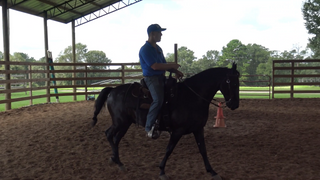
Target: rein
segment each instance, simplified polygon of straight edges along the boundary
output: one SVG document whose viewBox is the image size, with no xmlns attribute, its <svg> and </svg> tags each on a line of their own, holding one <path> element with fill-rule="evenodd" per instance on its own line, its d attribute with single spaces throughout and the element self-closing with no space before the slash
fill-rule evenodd
<svg viewBox="0 0 320 180">
<path fill-rule="evenodd" d="M 189 86 L 184 82 L 185 85 L 196 95 L 203 100 L 211 104 L 212 104 L 217 107 L 221 107 L 213 102 L 214 101 L 219 102 L 218 100 L 214 99 L 213 99 L 210 101 L 204 98 L 196 92 Z M 225 105 L 221 108 L 225 108 L 227 106 Z M 223 104 L 227 101 L 223 101 L 225 102 L 221 102 Z"/>
</svg>

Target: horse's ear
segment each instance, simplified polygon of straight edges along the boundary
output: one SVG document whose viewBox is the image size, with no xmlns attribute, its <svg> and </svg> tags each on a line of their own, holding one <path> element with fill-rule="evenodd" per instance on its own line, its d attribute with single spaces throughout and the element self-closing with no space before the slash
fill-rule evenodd
<svg viewBox="0 0 320 180">
<path fill-rule="evenodd" d="M 232 70 L 236 70 L 237 69 L 237 65 L 234 61 L 232 65 Z"/>
</svg>

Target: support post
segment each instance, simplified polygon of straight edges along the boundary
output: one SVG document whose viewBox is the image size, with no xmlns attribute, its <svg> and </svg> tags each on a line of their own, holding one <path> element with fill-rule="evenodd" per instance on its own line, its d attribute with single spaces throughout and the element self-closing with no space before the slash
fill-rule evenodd
<svg viewBox="0 0 320 180">
<path fill-rule="evenodd" d="M 121 76 L 121 80 L 122 84 L 125 84 L 125 68 L 126 66 L 122 64 L 121 67 L 122 73 L 121 71 L 122 75 Z"/>
<path fill-rule="evenodd" d="M 29 72 L 29 86 L 30 90 L 29 94 L 30 98 L 30 105 L 34 104 L 33 103 L 32 96 L 33 96 L 32 91 L 32 66 L 30 65 L 28 66 Z"/>
<path fill-rule="evenodd" d="M 178 57 L 177 48 L 177 44 L 174 44 L 174 60 L 177 65 L 178 63 Z"/>
<path fill-rule="evenodd" d="M 275 63 L 276 62 L 272 61 L 272 99 L 274 99 L 274 90 L 275 78 L 274 77 L 275 73 L 274 66 L 275 68 Z"/>
<path fill-rule="evenodd" d="M 73 20 L 72 23 L 72 51 L 73 63 L 76 63 L 76 51 L 75 36 L 75 20 Z M 77 99 L 76 91 L 76 87 L 73 87 L 73 94 L 74 92 L 73 100 L 76 101 Z M 74 72 L 73 71 L 72 77 L 74 78 L 76 77 L 76 73 Z M 76 85 L 76 81 L 74 79 L 72 82 L 73 85 Z M 76 70 L 76 66 L 73 65 L 72 68 L 73 66 L 73 70 Z"/>
<path fill-rule="evenodd" d="M 85 87 L 85 100 L 88 100 L 88 93 L 87 95 L 88 91 L 87 87 L 88 89 L 87 84 L 88 84 L 87 79 L 87 65 L 85 65 L 85 74 L 84 72 L 85 79 L 84 83 Z"/>
<path fill-rule="evenodd" d="M 50 63 L 48 58 L 48 54 L 47 53 L 49 48 L 48 45 L 48 36 L 47 19 L 47 11 L 44 11 L 44 34 L 45 52 L 46 64 L 47 62 L 46 71 L 47 69 L 46 78 L 48 78 L 49 79 L 46 83 L 46 87 L 47 87 L 46 91 L 47 97 L 47 103 L 49 103 L 51 98 L 50 97 L 50 81 L 49 63 Z"/>
<path fill-rule="evenodd" d="M 290 89 L 291 93 L 290 91 L 290 97 L 291 99 L 294 98 L 294 93 L 293 95 L 294 89 L 294 61 L 291 61 L 291 84 Z"/>
<path fill-rule="evenodd" d="M 4 61 L 8 63 L 10 62 L 9 37 L 9 11 L 8 7 L 7 0 L 3 1 L 2 2 L 2 14 L 3 30 L 3 34 L 4 52 Z M 10 103 L 11 98 L 11 94 L 10 90 L 11 88 L 11 84 L 10 82 L 6 82 L 5 84 L 5 88 L 7 91 L 5 96 L 5 100 L 8 100 L 8 102 L 6 102 L 5 108 L 6 110 L 10 110 L 11 108 L 11 101 Z M 9 80 L 11 79 L 10 74 L 11 73 L 6 73 L 5 76 L 5 80 Z M 5 70 L 8 71 L 10 70 L 10 66 L 9 64 L 5 64 Z"/>
</svg>

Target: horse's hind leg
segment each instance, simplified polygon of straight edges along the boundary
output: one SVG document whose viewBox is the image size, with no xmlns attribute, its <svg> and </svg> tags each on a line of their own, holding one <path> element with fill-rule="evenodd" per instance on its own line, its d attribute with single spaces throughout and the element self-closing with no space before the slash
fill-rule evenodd
<svg viewBox="0 0 320 180">
<path fill-rule="evenodd" d="M 125 170 L 125 168 L 123 164 L 120 160 L 119 155 L 119 146 L 120 141 L 124 135 L 125 135 L 127 131 L 130 126 L 131 125 L 125 125 L 121 127 L 122 128 L 111 126 L 108 130 L 107 129 L 105 133 L 107 137 L 107 138 L 112 149 L 113 155 L 110 159 L 112 161 L 109 163 L 117 163 L 121 170 Z"/>
<path fill-rule="evenodd" d="M 202 129 L 198 131 L 193 133 L 197 144 L 200 152 L 202 156 L 205 166 L 207 172 L 210 172 L 214 180 L 222 180 L 220 176 L 213 170 L 210 164 L 208 159 L 207 154 L 204 138 L 204 130 L 202 127 Z"/>
<path fill-rule="evenodd" d="M 113 139 L 116 146 L 118 146 L 121 140 L 124 136 L 129 128 L 131 124 L 128 124 L 128 125 L 121 127 L 123 128 L 119 130 L 119 131 Z"/>
<path fill-rule="evenodd" d="M 108 163 L 112 164 L 113 163 L 120 165 L 121 164 L 118 164 L 122 162 L 119 162 L 119 158 L 117 158 L 117 153 L 114 153 L 119 151 L 117 151 L 118 147 L 115 144 L 113 139 L 117 132 L 116 133 L 116 128 L 113 126 L 110 127 L 110 128 L 105 131 L 106 137 L 107 135 L 107 140 L 108 140 L 112 150 L 113 154 L 113 156 L 109 159 L 112 160 Z"/>
</svg>

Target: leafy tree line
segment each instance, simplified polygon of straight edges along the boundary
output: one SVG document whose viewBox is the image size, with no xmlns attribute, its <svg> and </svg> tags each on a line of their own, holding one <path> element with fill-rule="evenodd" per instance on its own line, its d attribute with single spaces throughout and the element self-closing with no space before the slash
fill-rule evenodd
<svg viewBox="0 0 320 180">
<path fill-rule="evenodd" d="M 238 69 L 241 75 L 241 80 L 251 81 L 262 80 L 268 80 L 262 76 L 257 77 L 243 76 L 244 75 L 267 75 L 272 76 L 272 60 L 285 60 L 302 59 L 313 58 L 308 55 L 308 49 L 303 50 L 297 45 L 291 50 L 282 52 L 270 50 L 262 45 L 254 44 L 249 44 L 245 45 L 239 40 L 235 39 L 230 41 L 227 45 L 223 47 L 221 51 L 215 50 L 210 50 L 204 55 L 198 59 L 194 56 L 194 52 L 186 47 L 180 47 L 178 50 L 178 63 L 182 66 L 180 71 L 184 72 L 187 77 L 191 76 L 204 70 L 211 67 L 232 67 L 232 62 L 236 62 L 238 65 Z M 174 54 L 169 53 L 167 56 L 167 60 L 173 62 L 174 60 Z M 257 83 L 251 83 L 243 83 L 243 85 L 257 85 Z M 286 80 L 282 81 L 285 82 Z"/>
<path fill-rule="evenodd" d="M 108 58 L 107 58 L 105 53 L 102 51 L 93 50 L 89 51 L 88 50 L 86 45 L 77 42 L 76 47 L 76 62 L 79 63 L 111 63 L 112 61 Z M 58 56 L 54 61 L 54 62 L 59 63 L 73 63 L 72 48 L 72 46 L 69 46 L 63 50 Z M 102 73 L 104 72 L 93 73 L 89 72 L 88 74 L 87 72 L 87 77 L 95 77 L 108 76 L 111 74 L 109 73 Z M 86 68 L 89 70 L 106 70 L 110 68 L 107 66 L 91 66 Z M 58 79 L 58 77 L 65 78 L 70 78 L 72 77 L 72 73 L 56 73 L 55 75 Z M 72 70 L 73 66 L 57 66 L 56 65 L 55 70 Z M 71 85 L 73 81 L 59 81 L 61 82 L 57 82 L 57 84 L 66 85 Z M 81 73 L 76 73 L 76 77 L 85 77 L 85 73 L 83 72 Z M 78 85 L 83 85 L 84 81 L 80 80 L 75 83 Z M 75 69 L 84 70 L 84 66 L 79 66 Z M 89 79 L 88 84 L 94 83 L 95 81 L 90 80 Z"/>
<path fill-rule="evenodd" d="M 178 50 L 178 62 L 181 66 L 181 71 L 188 77 L 189 77 L 206 69 L 213 67 L 231 67 L 232 62 L 236 62 L 238 65 L 238 69 L 241 75 L 272 75 L 272 60 L 298 59 L 313 58 L 308 56 L 307 50 L 301 50 L 301 47 L 296 46 L 291 50 L 282 52 L 269 50 L 269 49 L 261 45 L 255 44 L 244 44 L 239 40 L 235 39 L 230 41 L 227 45 L 223 47 L 221 51 L 215 50 L 209 50 L 200 58 L 195 57 L 193 51 L 184 46 L 180 47 Z M 88 51 L 87 46 L 78 42 L 76 45 L 76 59 L 78 63 L 110 63 L 112 62 L 103 51 L 98 51 L 94 50 Z M 54 62 L 59 63 L 72 63 L 72 47 L 68 46 L 55 58 Z M 24 53 L 15 52 L 10 58 L 11 61 L 30 62 L 45 62 L 45 57 L 36 60 Z M 120 76 L 120 72 L 105 72 L 91 73 L 87 73 L 87 77 Z M 108 66 L 89 66 L 88 70 L 106 70 L 111 68 Z M 73 73 L 57 73 L 54 75 L 58 78 L 71 78 Z M 267 80 L 262 77 L 248 77 L 242 76 L 240 80 Z M 27 70 L 28 66 L 14 65 L 10 69 L 17 70 Z M 71 70 L 73 66 L 55 66 L 55 70 Z M 166 56 L 167 62 L 174 62 L 174 54 L 169 52 Z M 42 73 L 34 73 L 31 78 L 44 78 L 46 74 Z M 72 81 L 62 81 L 56 83 L 59 85 L 68 85 L 72 83 Z M 33 70 L 45 70 L 46 67 L 42 66 L 33 66 Z M 127 66 L 126 69 L 140 69 L 140 66 Z M 84 77 L 86 73 L 76 73 L 76 77 Z M 44 85 L 44 82 L 35 82 L 34 85 L 39 86 Z M 80 85 L 84 84 L 84 81 L 78 81 L 77 84 Z M 137 75 L 137 73 L 126 73 L 126 75 Z M 90 81 L 87 83 L 90 84 L 100 80 Z M 76 69 L 83 69 L 85 68 L 80 66 Z M 4 58 L 0 51 L 0 57 Z"/>
<path fill-rule="evenodd" d="M 88 51 L 87 46 L 78 42 L 76 45 L 76 58 L 78 63 L 109 63 L 113 62 L 105 56 L 107 55 L 102 51 L 98 51 L 94 50 Z M 32 57 L 29 57 L 26 53 L 16 52 L 12 54 L 14 55 L 10 55 L 10 61 L 23 62 L 38 62 L 42 63 L 46 62 L 45 56 L 39 59 L 40 60 L 36 60 Z M 54 61 L 56 63 L 73 63 L 72 56 L 72 46 L 69 46 L 63 50 Z M 113 73 L 105 73 L 87 73 L 87 77 L 94 77 L 109 76 Z M 10 68 L 12 70 L 28 70 L 29 67 L 25 65 L 11 65 Z M 71 78 L 73 73 L 55 73 L 55 77 L 60 78 Z M 86 69 L 91 70 L 106 70 L 110 68 L 107 66 L 91 66 Z M 32 76 L 33 79 L 38 79 L 45 78 L 45 73 L 33 73 Z M 73 66 L 54 66 L 55 70 L 71 70 Z M 32 66 L 32 70 L 46 70 L 46 66 Z M 56 83 L 58 85 L 70 85 L 73 81 L 61 81 Z M 44 86 L 46 82 L 33 82 L 33 86 L 37 87 L 38 86 Z M 80 73 L 76 73 L 76 77 L 84 77 L 86 73 L 82 72 Z M 0 50 L 0 60 L 4 61 L 3 60 L 3 54 Z M 78 81 L 77 84 L 79 85 L 84 84 L 84 81 Z M 84 69 L 84 66 L 80 66 L 76 69 Z M 0 70 L 4 70 L 4 66 L 0 66 Z M 87 83 L 90 84 L 95 81 L 91 81 Z M 29 76 L 27 73 L 27 79 Z"/>
<path fill-rule="evenodd" d="M 302 9 L 303 17 L 305 21 L 305 26 L 308 31 L 308 33 L 313 35 L 313 37 L 309 38 L 308 48 L 310 48 L 314 54 L 315 57 L 320 57 L 320 13 L 319 15 L 320 9 L 320 0 L 306 0 L 303 5 Z"/>
</svg>

